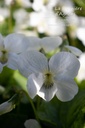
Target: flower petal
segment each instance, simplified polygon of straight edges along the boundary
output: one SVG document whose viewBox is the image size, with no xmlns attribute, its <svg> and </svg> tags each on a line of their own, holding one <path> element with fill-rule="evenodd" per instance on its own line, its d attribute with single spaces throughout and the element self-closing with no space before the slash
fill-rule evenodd
<svg viewBox="0 0 85 128">
<path fill-rule="evenodd" d="M 41 39 L 41 44 L 43 48 L 44 48 L 46 52 L 49 52 L 55 49 L 60 45 L 61 45 L 62 41 L 63 40 L 59 37 L 45 37 Z"/>
<path fill-rule="evenodd" d="M 31 74 L 28 78 L 27 87 L 29 96 L 32 98 L 34 98 L 35 97 L 37 93 L 40 89 L 43 84 L 43 76 L 40 72 L 39 74 L 37 73 L 35 74 Z"/>
<path fill-rule="evenodd" d="M 74 55 L 79 56 L 82 54 L 82 51 L 79 49 L 75 47 L 66 45 L 67 46 L 63 46 L 66 48 L 74 54 Z"/>
<path fill-rule="evenodd" d="M 68 52 L 60 52 L 58 53 L 53 56 L 52 57 L 49 62 L 49 64 L 50 70 L 58 76 L 59 76 L 63 75 L 61 76 L 65 75 L 63 76 L 68 76 L 72 78 L 73 78 L 77 75 L 79 67 L 80 67 L 80 64 L 77 58 L 75 58 L 77 57 L 72 54 Z"/>
<path fill-rule="evenodd" d="M 7 63 L 7 67 L 11 68 L 9 69 L 17 70 L 18 68 L 18 63 L 19 59 L 18 61 L 18 55 L 15 53 L 9 53 L 8 62 Z"/>
<path fill-rule="evenodd" d="M 4 48 L 4 40 L 2 35 L 0 33 L 0 50 L 3 50 Z"/>
<path fill-rule="evenodd" d="M 19 60 L 18 65 L 20 73 L 26 77 L 27 77 L 32 73 L 43 72 L 43 71 L 48 69 L 48 65 L 47 58 L 41 53 L 37 51 L 25 51 L 27 52 L 23 52 L 23 53 L 19 55 Z"/>
<path fill-rule="evenodd" d="M 28 48 L 28 38 L 26 37 L 24 36 L 26 35 L 15 33 L 11 34 L 9 34 L 4 40 L 5 49 L 11 52 L 18 53 L 20 53 L 24 51 Z"/>
<path fill-rule="evenodd" d="M 41 47 L 40 42 L 40 38 L 36 37 L 28 37 L 29 44 L 28 42 L 29 47 L 28 45 L 28 50 L 39 50 Z"/>
<path fill-rule="evenodd" d="M 60 77 L 56 79 L 56 82 L 58 90 L 56 94 L 57 98 L 62 101 L 63 101 L 63 102 L 72 100 L 77 93 L 78 91 L 78 87 L 74 81 L 75 80 L 65 77 Z"/>
<path fill-rule="evenodd" d="M 15 104 L 15 99 L 14 98 L 16 97 L 16 93 L 13 97 L 10 97 L 12 98 L 7 101 L 1 104 L 0 105 L 0 115 L 7 113 L 14 109 L 16 105 Z"/>
<path fill-rule="evenodd" d="M 0 115 L 10 112 L 13 108 L 13 103 L 11 102 L 5 101 L 7 102 L 5 102 L 1 104 L 0 105 Z"/>
<path fill-rule="evenodd" d="M 52 87 L 48 88 L 45 88 L 43 85 L 37 94 L 45 100 L 48 101 L 50 101 L 54 96 L 57 91 L 57 87 L 55 83 Z"/>
<path fill-rule="evenodd" d="M 26 120 L 24 124 L 26 128 L 41 128 L 38 122 L 34 119 L 28 119 L 30 120 Z"/>
</svg>

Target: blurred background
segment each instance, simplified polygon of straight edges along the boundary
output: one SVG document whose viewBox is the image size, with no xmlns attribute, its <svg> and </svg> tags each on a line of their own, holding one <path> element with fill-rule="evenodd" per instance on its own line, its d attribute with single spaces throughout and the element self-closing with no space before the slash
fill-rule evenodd
<svg viewBox="0 0 85 128">
<path fill-rule="evenodd" d="M 56 97 L 53 98 L 51 102 L 47 103 L 37 97 L 33 100 L 33 102 L 37 110 L 37 112 L 42 128 L 75 128 L 85 128 L 85 0 L 0 0 L 0 32 L 4 37 L 11 33 L 22 33 L 26 35 L 27 36 L 36 36 L 41 38 L 47 36 L 61 36 L 63 39 L 65 35 L 66 36 L 70 45 L 78 48 L 82 51 L 82 55 L 78 58 L 81 64 L 79 72 L 76 81 L 79 87 L 79 92 L 75 98 L 71 101 L 67 103 L 63 103 L 59 101 Z M 32 118 L 35 119 L 35 117 L 32 106 L 31 107 L 30 99 L 27 95 L 26 84 L 26 78 L 23 77 L 18 71 L 14 71 L 6 67 L 5 66 L 3 71 L 0 75 L 0 104 L 6 101 L 16 94 L 15 101 L 16 106 L 14 110 L 4 115 L 0 115 L 0 128 L 18 128 L 16 127 L 25 128 L 24 124 L 25 120 Z M 38 104 L 42 102 L 43 103 L 39 106 L 40 105 Z M 40 100 L 38 103 L 36 101 Z"/>
</svg>

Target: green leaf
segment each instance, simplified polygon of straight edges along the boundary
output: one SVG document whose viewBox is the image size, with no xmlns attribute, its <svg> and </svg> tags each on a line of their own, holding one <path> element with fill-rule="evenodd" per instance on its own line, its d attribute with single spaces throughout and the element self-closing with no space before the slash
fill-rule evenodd
<svg viewBox="0 0 85 128">
<path fill-rule="evenodd" d="M 49 102 L 42 101 L 42 103 L 38 109 L 38 115 L 40 119 L 41 120 L 45 122 L 43 123 L 47 123 L 45 124 L 49 126 L 49 128 L 53 127 L 58 128 L 60 127 L 61 128 L 61 121 L 59 119 L 59 114 L 60 108 L 59 107 L 61 103 L 60 104 L 60 100 L 59 102 L 56 97 L 54 98 Z"/>
<path fill-rule="evenodd" d="M 85 106 L 85 90 L 81 90 L 73 100 L 69 102 L 63 103 L 61 105 L 60 118 L 62 121 L 63 127 L 66 128 L 70 127 L 71 128 L 79 128 L 77 127 L 83 128 L 84 124 L 84 112 L 81 110 L 84 110 Z"/>
<path fill-rule="evenodd" d="M 59 101 L 56 97 L 49 102 L 46 102 L 44 100 L 38 109 L 38 115 L 40 119 L 41 120 L 47 124 L 47 127 L 49 124 L 49 128 L 53 127 L 58 128 L 84 128 L 85 116 L 85 89 L 83 88 L 84 89 L 80 89 L 78 94 L 76 95 L 74 99 L 68 102 L 63 102 Z"/>
</svg>

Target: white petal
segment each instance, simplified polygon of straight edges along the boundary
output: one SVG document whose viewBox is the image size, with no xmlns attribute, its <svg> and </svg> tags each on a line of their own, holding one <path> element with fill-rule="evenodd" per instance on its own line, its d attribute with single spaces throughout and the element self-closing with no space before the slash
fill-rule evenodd
<svg viewBox="0 0 85 128">
<path fill-rule="evenodd" d="M 5 101 L 7 102 L 5 102 L 1 104 L 0 105 L 0 115 L 10 112 L 14 107 L 13 103 L 11 102 Z"/>
<path fill-rule="evenodd" d="M 28 37 L 28 41 L 30 41 L 28 43 L 29 47 L 28 45 L 28 50 L 39 50 L 41 47 L 40 42 L 40 38 L 36 37 Z"/>
<path fill-rule="evenodd" d="M 26 128 L 41 128 L 38 122 L 34 119 L 28 119 L 30 120 L 26 120 L 24 124 Z"/>
<path fill-rule="evenodd" d="M 8 62 L 7 63 L 7 67 L 11 68 L 9 69 L 17 70 L 18 68 L 18 63 L 19 59 L 18 61 L 18 55 L 15 53 L 9 53 Z"/>
<path fill-rule="evenodd" d="M 20 53 L 24 51 L 28 48 L 28 38 L 23 35 L 24 34 L 12 33 L 14 34 L 9 34 L 4 40 L 5 49 L 11 52 L 18 53 Z"/>
<path fill-rule="evenodd" d="M 43 76 L 40 72 L 39 74 L 31 74 L 28 78 L 27 87 L 29 96 L 32 98 L 34 98 L 35 97 L 37 93 L 40 89 L 43 84 Z"/>
<path fill-rule="evenodd" d="M 4 48 L 4 42 L 3 37 L 0 33 L 0 50 L 3 50 Z"/>
<path fill-rule="evenodd" d="M 80 64 L 77 58 L 75 58 L 77 57 L 72 54 L 68 52 L 60 52 L 58 53 L 53 56 L 52 57 L 49 62 L 49 64 L 50 70 L 58 76 L 62 76 L 60 75 L 64 76 L 62 75 L 68 76 L 72 78 L 73 78 L 77 75 L 79 67 L 80 67 Z"/>
<path fill-rule="evenodd" d="M 65 48 L 66 48 L 71 51 L 74 55 L 79 56 L 82 54 L 82 51 L 79 49 L 75 47 L 66 45 Z"/>
<path fill-rule="evenodd" d="M 48 69 L 48 65 L 47 58 L 41 53 L 37 51 L 29 51 L 25 52 L 21 54 L 20 53 L 19 59 L 20 61 L 18 63 L 19 67 L 18 65 L 20 73 L 26 77 L 28 77 L 31 73 L 42 72 L 43 72 L 43 71 Z"/>
<path fill-rule="evenodd" d="M 57 91 L 57 87 L 55 83 L 52 87 L 48 88 L 45 88 L 43 85 L 37 94 L 45 100 L 48 101 L 50 101 L 54 96 Z"/>
<path fill-rule="evenodd" d="M 56 94 L 57 98 L 62 101 L 63 101 L 63 102 L 72 100 L 77 93 L 78 91 L 78 87 L 74 81 L 75 80 L 68 78 L 63 77 L 56 79 L 56 82 L 58 90 Z"/>
<path fill-rule="evenodd" d="M 63 40 L 59 37 L 45 37 L 41 39 L 41 44 L 43 48 L 43 50 L 44 48 L 46 52 L 49 52 L 55 49 L 60 45 L 61 45 L 62 41 Z"/>
</svg>

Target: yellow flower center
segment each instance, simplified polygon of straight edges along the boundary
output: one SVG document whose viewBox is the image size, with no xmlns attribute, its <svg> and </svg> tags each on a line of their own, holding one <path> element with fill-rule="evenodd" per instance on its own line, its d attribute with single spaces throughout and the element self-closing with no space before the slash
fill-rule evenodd
<svg viewBox="0 0 85 128">
<path fill-rule="evenodd" d="M 0 61 L 3 65 L 4 64 L 8 61 L 8 56 L 7 51 L 4 50 L 0 52 Z"/>
<path fill-rule="evenodd" d="M 54 83 L 53 82 L 53 75 L 49 72 L 45 74 L 44 77 L 44 81 L 43 86 L 46 88 L 48 88 L 52 87 Z"/>
</svg>

